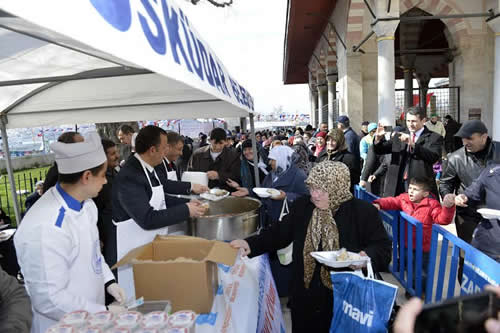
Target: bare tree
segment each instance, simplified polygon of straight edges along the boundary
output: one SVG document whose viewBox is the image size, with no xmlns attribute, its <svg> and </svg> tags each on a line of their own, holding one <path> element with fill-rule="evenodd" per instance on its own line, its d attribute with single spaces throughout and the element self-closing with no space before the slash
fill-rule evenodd
<svg viewBox="0 0 500 333">
<path fill-rule="evenodd" d="M 119 143 L 119 141 L 117 135 L 118 130 L 121 125 L 126 124 L 131 126 L 136 132 L 139 130 L 137 122 L 117 122 L 115 123 L 96 123 L 96 128 L 98 133 L 101 137 L 102 138 L 107 138 L 115 142 L 115 143 Z"/>
</svg>

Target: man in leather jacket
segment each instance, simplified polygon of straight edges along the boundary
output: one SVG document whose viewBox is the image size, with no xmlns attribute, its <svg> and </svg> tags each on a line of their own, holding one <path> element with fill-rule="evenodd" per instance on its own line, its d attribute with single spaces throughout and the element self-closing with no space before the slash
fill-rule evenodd
<svg viewBox="0 0 500 333">
<path fill-rule="evenodd" d="M 440 193 L 442 197 L 449 193 L 453 193 L 460 194 L 477 179 L 483 170 L 489 163 L 494 162 L 498 163 L 500 160 L 500 143 L 492 141 L 488 135 L 486 126 L 480 120 L 471 120 L 463 124 L 456 136 L 462 138 L 464 146 L 454 152 L 448 154 L 447 162 L 442 176 L 440 182 Z M 457 207 L 456 216 L 456 223 L 457 233 L 460 238 L 469 243 L 471 242 L 473 232 L 482 217 L 472 207 Z"/>
</svg>

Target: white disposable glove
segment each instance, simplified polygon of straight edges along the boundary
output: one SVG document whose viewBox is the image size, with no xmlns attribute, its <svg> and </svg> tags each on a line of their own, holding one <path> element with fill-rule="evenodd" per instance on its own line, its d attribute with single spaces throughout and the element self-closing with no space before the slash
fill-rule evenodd
<svg viewBox="0 0 500 333">
<path fill-rule="evenodd" d="M 114 314 L 119 314 L 127 311 L 127 309 L 125 307 L 120 305 L 116 305 L 116 303 L 114 303 L 107 306 L 108 310 L 109 311 Z"/>
<path fill-rule="evenodd" d="M 125 304 L 126 300 L 127 300 L 126 295 L 126 294 L 123 288 L 121 288 L 117 283 L 113 283 L 107 287 L 107 291 L 110 295 L 114 297 L 117 302 L 121 305 Z"/>
</svg>

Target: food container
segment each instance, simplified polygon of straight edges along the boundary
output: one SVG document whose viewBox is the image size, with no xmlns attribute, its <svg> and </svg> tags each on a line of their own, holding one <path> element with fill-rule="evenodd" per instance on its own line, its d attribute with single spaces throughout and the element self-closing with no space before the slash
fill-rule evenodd
<svg viewBox="0 0 500 333">
<path fill-rule="evenodd" d="M 163 328 L 168 325 L 167 324 L 168 317 L 167 313 L 166 313 L 162 311 L 155 311 L 149 313 L 145 315 L 144 316 L 141 323 L 141 328 L 145 329 L 154 328 L 161 329 L 159 328 Z"/>
<path fill-rule="evenodd" d="M 185 328 L 187 329 L 194 328 L 196 317 L 196 313 L 192 311 L 188 310 L 183 310 L 185 311 L 180 311 L 176 312 L 170 316 L 169 315 L 168 322 L 168 327 L 171 328 Z"/>
<path fill-rule="evenodd" d="M 245 197 L 245 198 L 229 196 L 223 200 L 210 202 L 208 211 L 205 215 L 190 219 L 192 227 L 193 236 L 199 237 L 212 240 L 219 240 L 223 241 L 237 239 L 243 239 L 256 232 L 259 224 L 259 209 L 261 205 L 260 201 L 256 199 Z"/>
<path fill-rule="evenodd" d="M 134 311 L 129 311 L 124 313 L 123 313 L 116 316 L 116 320 L 114 322 L 114 329 L 122 328 L 124 329 L 128 329 L 132 331 L 137 328 L 140 324 L 141 320 L 143 319 L 143 315 L 141 313 Z"/>
<path fill-rule="evenodd" d="M 76 333 L 78 332 L 77 328 L 76 328 L 71 325 L 60 324 L 56 324 L 48 329 L 46 332 L 47 333 Z"/>
<path fill-rule="evenodd" d="M 206 172 L 204 172 L 185 171 L 182 175 L 181 180 L 181 181 L 194 183 L 195 184 L 199 184 L 203 185 L 208 186 L 208 177 Z"/>
<path fill-rule="evenodd" d="M 169 328 L 164 332 L 167 333 L 190 333 L 190 329 L 186 328 Z"/>
<path fill-rule="evenodd" d="M 161 333 L 166 332 L 163 329 L 161 330 L 154 328 L 142 328 L 135 332 L 136 333 Z"/>
<path fill-rule="evenodd" d="M 59 321 L 63 324 L 70 325 L 76 328 L 80 328 L 86 325 L 87 322 L 89 318 L 89 314 L 87 311 L 79 310 L 81 311 L 76 311 L 68 313 L 62 317 L 61 321 Z"/>
<path fill-rule="evenodd" d="M 108 311 L 103 311 L 101 312 L 95 313 L 91 315 L 88 321 L 89 325 L 93 327 L 98 327 L 102 329 L 108 328 L 109 327 L 113 325 L 114 317 L 113 313 L 112 313 Z"/>
<path fill-rule="evenodd" d="M 80 333 L 105 333 L 107 330 L 108 329 L 98 326 L 89 326 L 79 330 Z"/>
</svg>

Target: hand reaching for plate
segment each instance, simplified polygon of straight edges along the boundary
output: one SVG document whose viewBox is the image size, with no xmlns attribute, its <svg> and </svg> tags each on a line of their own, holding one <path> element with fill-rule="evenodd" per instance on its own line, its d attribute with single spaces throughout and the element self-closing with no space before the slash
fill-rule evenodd
<svg viewBox="0 0 500 333">
<path fill-rule="evenodd" d="M 353 270 L 359 270 L 365 267 L 366 267 L 367 263 L 366 261 L 361 265 L 350 265 L 349 268 Z M 363 257 L 367 257 L 367 256 L 366 252 L 360 250 L 359 255 Z"/>
<path fill-rule="evenodd" d="M 280 190 L 280 194 L 275 196 L 271 196 L 271 199 L 276 200 L 282 200 L 286 198 L 286 193 L 284 191 Z"/>
</svg>

